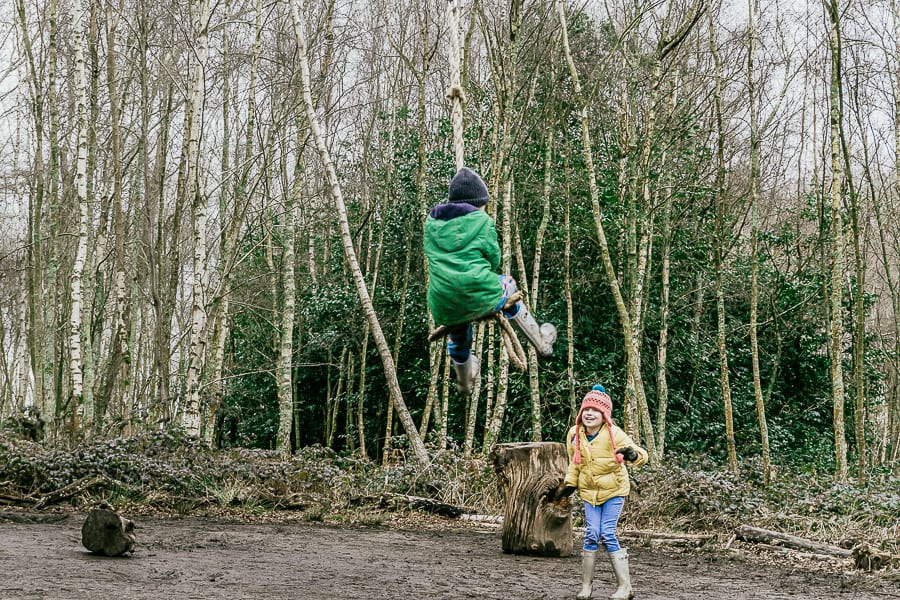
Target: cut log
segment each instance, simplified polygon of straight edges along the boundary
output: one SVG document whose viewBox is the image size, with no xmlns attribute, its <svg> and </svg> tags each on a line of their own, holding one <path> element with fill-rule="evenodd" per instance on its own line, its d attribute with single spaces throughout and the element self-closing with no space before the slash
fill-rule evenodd
<svg viewBox="0 0 900 600">
<path fill-rule="evenodd" d="M 502 528 L 502 550 L 507 553 L 527 555 L 563 557 L 572 555 L 573 550 L 572 506 L 567 500 L 559 503 L 548 500 L 548 496 L 564 478 L 568 462 L 565 446 L 561 443 L 547 442 L 500 444 L 491 451 L 491 459 L 499 482 L 504 504 Z"/>
<path fill-rule="evenodd" d="M 90 512 L 82 527 L 82 544 L 90 551 L 96 554 L 107 556 L 121 556 L 132 551 L 136 540 L 134 532 L 134 523 L 115 512 L 108 503 L 103 502 L 99 508 Z"/>
<path fill-rule="evenodd" d="M 851 556 L 851 551 L 836 546 L 770 530 L 763 529 L 741 524 L 734 531 L 737 539 L 748 542 L 769 544 L 769 545 L 809 551 L 814 553 L 846 558 Z"/>
</svg>

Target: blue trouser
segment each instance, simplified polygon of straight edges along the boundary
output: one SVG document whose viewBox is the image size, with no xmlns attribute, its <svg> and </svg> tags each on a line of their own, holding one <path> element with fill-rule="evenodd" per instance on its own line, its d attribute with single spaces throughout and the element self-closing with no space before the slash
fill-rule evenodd
<svg viewBox="0 0 900 600">
<path fill-rule="evenodd" d="M 597 551 L 601 542 L 604 546 L 608 553 L 619 551 L 620 547 L 616 534 L 618 521 L 625 502 L 625 497 L 616 496 L 599 505 L 595 506 L 585 501 L 584 506 L 586 528 L 583 549 L 587 551 Z"/>
<path fill-rule="evenodd" d="M 471 347 L 474 335 L 474 330 L 471 323 L 463 323 L 450 328 L 448 334 L 448 352 L 452 360 L 459 364 L 467 360 L 471 352 Z M 502 274 L 497 276 L 503 290 L 503 294 L 499 303 L 491 312 L 497 312 L 501 310 L 509 297 L 517 290 L 516 282 L 511 276 Z M 503 311 L 505 317 L 511 318 L 517 314 L 520 304 L 518 303 L 511 308 Z"/>
</svg>

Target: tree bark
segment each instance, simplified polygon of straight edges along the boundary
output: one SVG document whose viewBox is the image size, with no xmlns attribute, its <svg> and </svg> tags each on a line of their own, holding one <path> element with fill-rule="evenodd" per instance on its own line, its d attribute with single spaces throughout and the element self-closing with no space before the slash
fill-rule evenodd
<svg viewBox="0 0 900 600">
<path fill-rule="evenodd" d="M 300 194 L 301 163 L 302 155 L 297 157 L 292 189 L 285 193 L 283 223 L 281 239 L 283 246 L 281 264 L 281 293 L 282 303 L 278 345 L 279 349 L 276 368 L 276 381 L 278 394 L 279 418 L 276 446 L 281 456 L 286 459 L 291 453 L 291 433 L 294 402 L 292 381 L 293 341 L 295 314 L 296 283 L 295 278 L 295 208 L 295 199 Z"/>
<path fill-rule="evenodd" d="M 552 442 L 497 444 L 489 455 L 499 481 L 504 502 L 504 511 L 502 531 L 502 548 L 505 553 L 562 557 L 570 556 L 573 551 L 573 539 L 571 507 L 568 501 L 558 503 L 548 502 L 548 496 L 564 478 L 568 462 L 568 457 L 564 444 Z"/>
<path fill-rule="evenodd" d="M 715 66 L 715 81 L 714 100 L 717 137 L 716 154 L 715 198 L 716 210 L 716 237 L 714 249 L 716 276 L 717 326 L 717 345 L 719 360 L 719 368 L 723 402 L 727 451 L 731 474 L 738 475 L 738 467 L 734 426 L 733 408 L 728 360 L 725 301 L 724 296 L 724 272 L 727 247 L 727 237 L 725 227 L 727 210 L 725 192 L 725 160 L 724 156 L 725 130 L 722 109 L 722 92 L 721 63 L 718 51 L 713 18 L 710 12 L 709 19 L 709 43 Z"/>
<path fill-rule="evenodd" d="M 83 345 L 82 334 L 83 314 L 83 278 L 87 253 L 88 233 L 87 160 L 87 86 L 85 74 L 83 8 L 80 0 L 74 0 L 72 7 L 72 15 L 75 45 L 77 150 L 75 183 L 77 200 L 76 209 L 78 216 L 78 237 L 76 254 L 72 269 L 70 293 L 71 303 L 69 326 L 70 377 L 73 406 L 79 412 L 84 411 L 84 416 L 89 418 L 92 414 L 92 407 L 82 405 L 84 393 L 83 382 Z"/>
<path fill-rule="evenodd" d="M 198 437 L 201 432 L 200 380 L 205 360 L 207 316 L 206 301 L 206 280 L 207 258 L 206 233 L 207 216 L 206 197 L 201 187 L 201 177 L 199 161 L 205 87 L 205 72 L 208 49 L 210 10 L 209 0 L 197 0 L 194 18 L 195 43 L 194 48 L 196 62 L 194 68 L 193 88 L 187 107 L 191 114 L 187 153 L 185 200 L 192 206 L 192 261 L 193 283 L 191 293 L 191 318 L 188 366 L 185 385 L 186 395 L 182 423 L 188 436 Z"/>
<path fill-rule="evenodd" d="M 843 118 L 841 82 L 841 45 L 839 0 L 827 0 L 826 9 L 829 19 L 829 47 L 831 55 L 830 83 L 829 94 L 832 180 L 830 194 L 831 247 L 830 306 L 830 347 L 835 463 L 834 478 L 836 482 L 845 482 L 848 476 L 847 445 L 845 434 L 844 414 L 843 347 L 842 281 L 843 269 L 843 229 L 841 207 L 845 177 L 840 137 L 841 122 Z"/>
<path fill-rule="evenodd" d="M 347 213 L 341 189 L 311 97 L 309 67 L 303 21 L 296 2 L 291 1 L 291 11 L 295 34 L 299 50 L 303 98 L 306 106 L 307 116 L 316 145 L 325 168 L 331 194 L 334 201 L 345 251 L 363 308 L 384 365 L 385 375 L 393 401 L 408 436 L 416 460 L 422 468 L 429 464 L 429 457 L 402 397 L 394 362 L 376 314 L 357 260 L 347 218 Z"/>
<path fill-rule="evenodd" d="M 746 525 L 737 526 L 734 532 L 737 538 L 743 541 L 768 544 L 796 549 L 807 550 L 832 556 L 847 557 L 851 556 L 852 552 L 839 547 L 775 531 L 758 528 Z"/>
<path fill-rule="evenodd" d="M 758 313 L 759 291 L 758 279 L 759 263 L 759 219 L 760 137 L 758 122 L 758 108 L 754 70 L 756 47 L 758 43 L 758 33 L 757 16 L 759 12 L 759 0 L 749 0 L 748 96 L 750 117 L 750 189 L 751 211 L 751 273 L 749 334 L 750 338 L 753 385 L 757 418 L 760 429 L 760 436 L 763 476 L 764 483 L 768 484 L 771 472 L 771 462 L 765 400 L 763 395 L 759 359 L 758 330 Z"/>
</svg>

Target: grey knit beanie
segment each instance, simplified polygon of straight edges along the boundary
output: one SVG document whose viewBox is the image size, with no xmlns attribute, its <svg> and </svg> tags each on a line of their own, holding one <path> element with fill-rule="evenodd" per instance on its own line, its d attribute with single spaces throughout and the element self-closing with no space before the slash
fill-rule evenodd
<svg viewBox="0 0 900 600">
<path fill-rule="evenodd" d="M 466 167 L 462 167 L 456 174 L 450 182 L 448 194 L 448 202 L 453 203 L 466 203 L 478 207 L 486 205 L 489 198 L 488 190 L 482 178 L 474 171 Z"/>
</svg>

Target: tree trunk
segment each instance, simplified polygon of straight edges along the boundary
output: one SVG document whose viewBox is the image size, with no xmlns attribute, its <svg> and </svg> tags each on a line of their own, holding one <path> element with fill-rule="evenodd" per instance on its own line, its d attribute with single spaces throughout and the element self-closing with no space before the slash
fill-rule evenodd
<svg viewBox="0 0 900 600">
<path fill-rule="evenodd" d="M 657 355 L 657 371 L 656 375 L 657 397 L 656 448 L 660 458 L 664 455 L 666 436 L 666 429 L 668 401 L 669 395 L 667 374 L 668 342 L 668 319 L 670 307 L 670 273 L 672 237 L 671 221 L 672 201 L 672 193 L 665 191 L 666 197 L 663 205 L 662 226 L 661 237 L 662 237 L 660 282 L 659 331 Z"/>
<path fill-rule="evenodd" d="M 759 12 L 759 0 L 749 0 L 748 96 L 750 117 L 750 185 L 751 215 L 751 273 L 749 334 L 750 338 L 753 386 L 755 399 L 757 419 L 760 429 L 760 436 L 763 476 L 764 483 L 768 485 L 771 471 L 771 461 L 765 403 L 762 388 L 759 360 L 758 331 L 758 313 L 759 291 L 758 281 L 759 261 L 758 234 L 759 230 L 759 200 L 760 158 L 759 151 L 760 137 L 754 69 L 755 53 L 758 40 L 757 16 Z"/>
<path fill-rule="evenodd" d="M 84 26 L 81 0 L 75 0 L 72 5 L 72 15 L 75 45 L 76 92 L 77 151 L 75 183 L 76 190 L 78 222 L 78 237 L 76 254 L 72 269 L 70 294 L 71 302 L 69 329 L 70 372 L 72 390 L 73 408 L 78 411 L 84 411 L 84 417 L 89 418 L 92 413 L 91 407 L 82 405 L 84 393 L 83 384 L 82 325 L 83 289 L 82 285 L 87 252 L 88 232 L 87 163 L 87 86 L 85 74 L 84 45 Z"/>
<path fill-rule="evenodd" d="M 98 433 L 113 398 L 117 398 L 123 404 L 112 409 L 120 415 L 124 413 L 129 394 L 128 383 L 129 374 L 126 359 L 130 337 L 127 316 L 130 304 L 126 285 L 125 216 L 123 212 L 123 170 L 122 166 L 119 100 L 115 63 L 116 51 L 116 33 L 119 17 L 123 8 L 120 1 L 116 11 L 108 5 L 106 18 L 107 50 L 106 64 L 111 126 L 110 146 L 113 176 L 112 209 L 114 244 L 114 272 L 112 284 L 115 301 L 115 309 L 112 321 L 112 331 L 103 385 L 96 399 L 97 415 L 95 427 Z"/>
<path fill-rule="evenodd" d="M 206 229 L 207 220 L 206 197 L 201 188 L 201 176 L 199 162 L 203 107 L 205 96 L 205 73 L 207 56 L 210 13 L 209 0 L 198 0 L 194 22 L 196 63 L 194 67 L 193 87 L 188 105 L 191 114 L 187 157 L 186 200 L 191 202 L 193 234 L 192 238 L 193 258 L 192 262 L 193 282 L 191 294 L 191 319 L 189 357 L 185 386 L 186 394 L 182 423 L 188 436 L 198 437 L 201 431 L 200 380 L 205 358 L 207 321 L 206 300 L 206 276 L 207 262 Z"/>
<path fill-rule="evenodd" d="M 105 556 L 121 556 L 132 551 L 136 540 L 134 532 L 134 523 L 115 512 L 109 504 L 103 502 L 100 508 L 92 510 L 88 515 L 82 526 L 82 545 L 93 553 Z"/>
<path fill-rule="evenodd" d="M 291 435 L 294 400 L 292 383 L 293 335 L 295 315 L 296 282 L 294 265 L 295 261 L 295 225 L 294 202 L 300 191 L 300 166 L 302 157 L 298 156 L 294 176 L 293 188 L 286 193 L 284 199 L 284 220 L 281 238 L 283 246 L 281 268 L 281 295 L 282 299 L 279 347 L 276 369 L 276 380 L 278 393 L 279 415 L 279 423 L 276 446 L 281 456 L 286 459 L 291 453 Z"/>
<path fill-rule="evenodd" d="M 542 207 L 541 218 L 536 235 L 529 301 L 531 309 L 538 313 L 541 267 L 544 237 L 550 221 L 551 208 L 550 204 L 552 176 L 551 169 L 552 165 L 554 136 L 552 123 L 547 127 L 545 143 L 544 168 L 542 192 Z M 529 380 L 532 409 L 532 418 L 533 428 L 532 441 L 538 442 L 542 441 L 542 413 L 540 389 L 539 366 L 536 350 L 529 343 L 528 347 L 529 357 Z"/>
<path fill-rule="evenodd" d="M 468 399 L 469 403 L 467 412 L 466 427 L 466 431 L 463 450 L 466 457 L 471 456 L 473 449 L 476 424 L 481 391 L 485 387 L 480 385 L 473 390 Z M 486 324 L 482 321 L 475 326 L 475 333 L 473 341 L 473 348 L 479 357 L 484 357 L 483 353 L 484 343 L 486 335 Z"/>
<path fill-rule="evenodd" d="M 573 81 L 575 95 L 579 112 L 584 157 L 587 173 L 593 217 L 604 271 L 615 303 L 624 340 L 624 345 L 627 357 L 629 385 L 634 387 L 634 395 L 640 405 L 645 396 L 643 381 L 639 376 L 640 366 L 638 341 L 633 338 L 633 328 L 632 316 L 629 311 L 622 293 L 620 282 L 612 258 L 602 220 L 602 212 L 600 206 L 600 192 L 597 182 L 597 176 L 592 153 L 588 110 L 570 48 L 564 4 L 561 0 L 556 0 L 557 10 L 562 28 L 562 42 L 567 64 Z"/>
<path fill-rule="evenodd" d="M 307 116 L 316 145 L 325 168 L 331 194 L 334 201 L 345 251 L 362 305 L 384 364 L 385 376 L 395 407 L 404 426 L 417 462 L 423 468 L 429 464 L 429 457 L 402 397 L 394 362 L 376 314 L 357 260 L 347 218 L 347 213 L 339 181 L 326 144 L 311 97 L 309 67 L 303 21 L 296 2 L 291 1 L 291 12 L 299 53 L 303 98 L 306 106 Z"/>
<path fill-rule="evenodd" d="M 43 303 L 43 260 L 42 253 L 44 233 L 42 229 L 45 191 L 44 152 L 44 118 L 43 111 L 44 101 L 43 79 L 36 64 L 23 0 L 16 0 L 17 21 L 21 29 L 21 40 L 29 77 L 29 98 L 34 125 L 35 139 L 34 157 L 31 162 L 33 183 L 29 195 L 26 255 L 27 268 L 26 321 L 26 338 L 28 365 L 23 364 L 22 409 L 31 404 L 37 407 L 41 437 L 48 434 L 55 415 L 50 402 L 44 375 L 44 358 L 48 345 L 45 334 L 55 331 L 55 327 L 46 327 Z M 29 368 L 34 375 L 33 397 L 28 395 Z M 55 60 L 50 60 L 50 82 L 55 80 Z M 51 22 L 54 22 L 55 11 L 51 9 Z M 49 341 L 49 348 L 55 345 Z"/>
<path fill-rule="evenodd" d="M 567 338 L 567 348 L 566 377 L 568 384 L 569 405 L 570 409 L 567 424 L 574 424 L 578 410 L 578 406 L 576 394 L 576 383 L 574 371 L 574 304 L 572 292 L 572 277 L 571 270 L 572 248 L 571 215 L 571 201 L 572 195 L 570 187 L 570 166 L 569 162 L 570 148 L 567 145 L 565 163 L 566 197 L 564 223 L 565 236 L 564 251 L 564 292 L 566 308 Z"/>
<path fill-rule="evenodd" d="M 890 286 L 893 310 L 894 356 L 893 378 L 890 395 L 892 399 L 888 404 L 888 421 L 886 425 L 885 461 L 896 465 L 894 473 L 900 472 L 900 290 L 896 284 Z M 895 0 L 891 0 L 891 9 L 895 44 L 893 50 L 893 90 L 894 100 L 893 123 L 895 160 L 894 165 L 894 189 L 895 197 L 900 196 L 900 6 Z M 884 228 L 879 224 L 883 253 L 884 251 Z M 885 269 L 890 270 L 890 265 L 885 254 Z"/>
<path fill-rule="evenodd" d="M 349 381 L 347 377 L 349 370 L 349 363 L 348 350 L 345 345 L 342 349 L 338 373 L 338 381 L 335 392 L 330 398 L 328 412 L 328 423 L 326 435 L 326 446 L 333 449 L 334 447 L 334 440 L 337 428 L 337 422 L 340 404 L 344 386 L 350 387 Z"/>
<path fill-rule="evenodd" d="M 504 344 L 500 346 L 499 376 L 493 413 L 490 420 L 483 450 L 486 452 L 490 451 L 491 447 L 499 438 L 505 414 L 509 384 L 508 376 L 509 368 L 509 357 Z M 497 233 L 501 236 L 501 272 L 509 274 L 511 267 L 511 229 L 512 179 L 505 179 L 504 188 L 502 199 L 502 203 L 498 210 L 502 210 L 501 231 Z"/>
<path fill-rule="evenodd" d="M 499 481 L 504 502 L 504 510 L 502 532 L 502 550 L 507 553 L 541 556 L 568 557 L 573 551 L 572 510 L 567 501 L 559 504 L 548 501 L 547 496 L 564 478 L 568 462 L 568 456 L 564 444 L 552 442 L 497 444 L 491 452 L 490 458 Z"/>
<path fill-rule="evenodd" d="M 831 248 L 830 333 L 830 349 L 835 459 L 835 469 L 834 478 L 836 482 L 845 482 L 848 476 L 847 445 L 845 434 L 844 414 L 843 349 L 842 343 L 843 331 L 842 297 L 843 251 L 843 232 L 841 208 L 844 182 L 843 160 L 840 139 L 840 130 L 843 117 L 841 99 L 841 64 L 840 9 L 838 0 L 830 0 L 826 6 L 830 23 L 829 34 L 829 47 L 831 54 L 830 84 L 829 95 L 832 179 L 830 192 Z"/>
<path fill-rule="evenodd" d="M 709 43 L 715 65 L 715 81 L 714 100 L 717 135 L 716 173 L 715 180 L 716 227 L 715 254 L 717 313 L 717 344 L 719 359 L 720 377 L 724 410 L 725 428 L 730 472 L 737 476 L 738 470 L 732 401 L 728 360 L 724 292 L 724 272 L 728 238 L 725 229 L 727 207 L 725 193 L 725 160 L 724 156 L 725 130 L 722 112 L 722 96 L 721 63 L 718 51 L 713 16 L 709 14 Z"/>
</svg>

